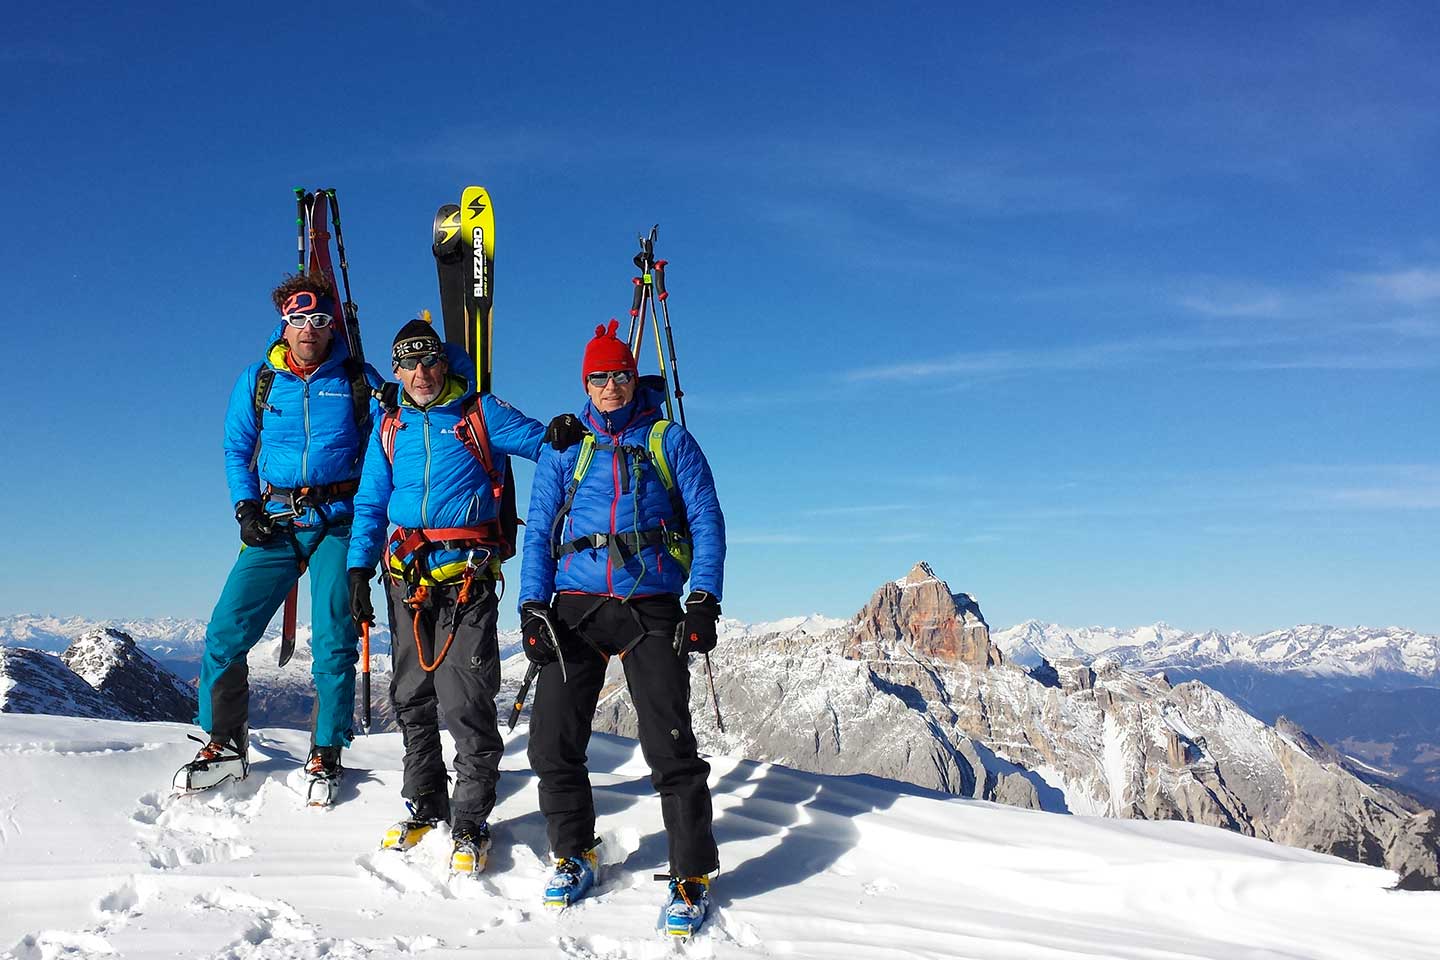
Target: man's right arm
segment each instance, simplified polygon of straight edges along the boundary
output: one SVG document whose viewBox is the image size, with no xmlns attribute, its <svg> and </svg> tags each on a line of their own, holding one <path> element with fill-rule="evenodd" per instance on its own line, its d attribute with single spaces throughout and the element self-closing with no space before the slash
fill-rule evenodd
<svg viewBox="0 0 1440 960">
<path fill-rule="evenodd" d="M 366 449 L 359 487 L 353 501 L 353 518 L 346 567 L 373 570 L 383 551 L 385 538 L 388 530 L 388 506 L 393 490 L 392 464 L 386 455 L 381 440 L 383 417 L 377 415 Z"/>
<path fill-rule="evenodd" d="M 252 462 L 260 436 L 254 410 L 254 394 L 259 364 L 247 368 L 237 380 L 228 403 L 224 428 L 224 447 L 226 475 L 232 506 L 244 500 L 260 500 L 260 489 L 257 471 Z"/>
<path fill-rule="evenodd" d="M 541 451 L 531 486 L 531 496 L 524 529 L 525 533 L 520 596 L 520 603 L 535 601 L 548 604 L 554 592 L 556 563 L 551 554 L 551 528 L 564 498 L 565 486 L 563 479 L 563 454 L 545 446 Z"/>
</svg>

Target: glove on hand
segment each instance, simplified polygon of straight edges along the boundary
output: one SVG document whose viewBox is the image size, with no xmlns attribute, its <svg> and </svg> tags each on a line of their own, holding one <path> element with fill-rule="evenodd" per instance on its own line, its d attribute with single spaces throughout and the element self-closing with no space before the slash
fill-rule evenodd
<svg viewBox="0 0 1440 960">
<path fill-rule="evenodd" d="M 677 653 L 707 653 L 715 648 L 717 640 L 716 626 L 721 610 L 718 600 L 706 591 L 696 590 L 691 592 L 686 602 L 686 611 L 683 621 L 679 626 Z"/>
<path fill-rule="evenodd" d="M 582 442 L 588 432 L 579 419 L 572 414 L 567 413 L 555 417 L 548 425 L 543 440 L 557 451 L 563 451 L 576 444 Z"/>
<path fill-rule="evenodd" d="M 558 661 L 557 641 L 546 622 L 548 607 L 538 601 L 526 601 L 521 607 L 522 648 L 529 661 L 541 667 Z"/>
<path fill-rule="evenodd" d="M 268 521 L 260 501 L 254 500 L 243 500 L 236 504 L 235 517 L 239 525 L 242 542 L 248 546 L 256 547 L 264 545 L 274 537 L 276 531 Z"/>
<path fill-rule="evenodd" d="M 364 568 L 349 568 L 348 573 L 350 592 L 350 607 L 352 618 L 357 626 L 363 623 L 374 625 L 375 621 L 371 593 L 371 585 L 372 571 Z"/>
</svg>

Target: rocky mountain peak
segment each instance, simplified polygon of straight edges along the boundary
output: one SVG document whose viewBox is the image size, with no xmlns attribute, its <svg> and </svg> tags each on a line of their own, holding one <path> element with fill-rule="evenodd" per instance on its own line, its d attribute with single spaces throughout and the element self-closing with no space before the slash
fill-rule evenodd
<svg viewBox="0 0 1440 960">
<path fill-rule="evenodd" d="M 899 583 L 903 585 L 912 585 L 939 579 L 927 562 L 919 561 Z"/>
<path fill-rule="evenodd" d="M 193 718 L 196 708 L 195 692 L 138 647 L 130 635 L 112 627 L 101 626 L 88 630 L 75 639 L 60 657 L 65 665 L 97 692 L 107 697 L 131 717 L 140 720 L 170 720 L 187 722 Z"/>
<path fill-rule="evenodd" d="M 844 651 L 846 658 L 861 660 L 889 659 L 896 654 L 909 652 L 943 661 L 985 668 L 1001 663 L 1000 651 L 990 642 L 989 628 L 976 602 L 966 594 L 953 592 L 924 561 L 916 564 L 904 578 L 883 584 L 857 615 L 854 632 Z"/>
</svg>

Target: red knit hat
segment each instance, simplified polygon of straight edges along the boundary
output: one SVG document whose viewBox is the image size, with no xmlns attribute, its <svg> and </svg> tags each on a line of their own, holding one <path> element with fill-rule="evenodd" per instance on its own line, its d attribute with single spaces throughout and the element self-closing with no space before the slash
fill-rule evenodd
<svg viewBox="0 0 1440 960">
<path fill-rule="evenodd" d="M 612 318 L 607 325 L 596 325 L 594 336 L 585 349 L 582 366 L 582 377 L 587 377 L 592 372 L 625 370 L 636 372 L 636 361 L 626 344 L 617 338 L 618 321 Z"/>
</svg>

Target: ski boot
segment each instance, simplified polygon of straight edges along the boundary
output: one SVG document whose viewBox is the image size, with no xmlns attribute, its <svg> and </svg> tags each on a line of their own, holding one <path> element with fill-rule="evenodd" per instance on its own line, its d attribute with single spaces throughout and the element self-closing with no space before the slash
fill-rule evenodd
<svg viewBox="0 0 1440 960">
<path fill-rule="evenodd" d="M 599 870 L 599 859 L 598 850 L 600 842 L 597 838 L 591 847 L 576 857 L 556 858 L 555 868 L 544 890 L 543 903 L 547 908 L 564 909 L 585 896 L 596 883 Z"/>
<path fill-rule="evenodd" d="M 661 910 L 660 925 L 669 936 L 687 939 L 698 932 L 706 918 L 710 901 L 709 890 L 710 879 L 704 876 L 683 878 L 674 877 L 666 874 L 656 874 L 655 879 L 669 882 L 667 901 Z"/>
<path fill-rule="evenodd" d="M 490 830 L 487 824 L 475 825 L 467 821 L 457 822 L 452 830 L 453 848 L 450 863 L 451 874 L 477 877 L 485 868 L 492 843 Z"/>
<path fill-rule="evenodd" d="M 238 781 L 245 779 L 249 771 L 248 750 L 248 731 L 243 729 L 234 737 L 213 733 L 207 742 L 191 734 L 190 739 L 203 744 L 193 760 L 180 768 L 173 777 L 173 787 L 179 793 L 191 793 L 210 789 L 231 780 Z"/>
<path fill-rule="evenodd" d="M 337 746 L 313 746 L 305 768 L 308 785 L 307 790 L 307 805 L 311 807 L 330 807 L 337 797 L 343 774 L 343 769 L 340 759 L 342 747 Z"/>
<path fill-rule="evenodd" d="M 439 822 L 448 818 L 447 804 L 443 792 L 426 793 L 413 800 L 405 800 L 410 817 L 396 823 L 388 829 L 380 845 L 381 849 L 407 850 L 417 845 Z"/>
</svg>

